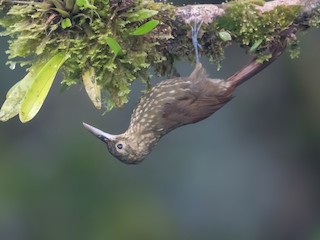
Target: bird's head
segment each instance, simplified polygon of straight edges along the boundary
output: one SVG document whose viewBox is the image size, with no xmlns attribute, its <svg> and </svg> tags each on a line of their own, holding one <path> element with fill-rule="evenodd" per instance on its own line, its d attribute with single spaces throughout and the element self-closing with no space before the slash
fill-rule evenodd
<svg viewBox="0 0 320 240">
<path fill-rule="evenodd" d="M 121 134 L 117 135 L 112 135 L 104 132 L 99 129 L 89 125 L 83 122 L 84 127 L 95 136 L 105 143 L 106 143 L 109 152 L 115 157 L 122 162 L 128 164 L 137 164 L 141 162 L 148 155 L 150 151 L 148 148 L 141 149 L 137 147 L 137 143 L 126 133 Z"/>
</svg>

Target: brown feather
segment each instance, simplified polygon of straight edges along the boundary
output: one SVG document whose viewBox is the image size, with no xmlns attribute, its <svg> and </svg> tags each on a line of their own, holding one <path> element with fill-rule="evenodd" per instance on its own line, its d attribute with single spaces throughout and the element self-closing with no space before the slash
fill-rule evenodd
<svg viewBox="0 0 320 240">
<path fill-rule="evenodd" d="M 161 120 L 163 124 L 165 129 L 167 129 L 166 133 L 178 127 L 189 124 L 198 122 L 208 117 L 218 110 L 232 98 L 230 94 L 225 95 L 225 91 L 221 91 L 221 80 L 201 79 L 203 80 L 197 83 L 197 87 L 189 88 L 193 90 L 191 90 L 186 93 L 178 98 L 174 101 L 166 104 L 163 113 Z"/>
</svg>

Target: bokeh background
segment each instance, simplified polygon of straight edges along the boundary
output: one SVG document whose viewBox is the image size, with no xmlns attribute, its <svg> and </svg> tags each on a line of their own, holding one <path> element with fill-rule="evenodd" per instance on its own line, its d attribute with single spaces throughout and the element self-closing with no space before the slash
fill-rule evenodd
<svg viewBox="0 0 320 240">
<path fill-rule="evenodd" d="M 299 60 L 290 60 L 288 52 L 268 68 L 237 89 L 233 100 L 211 117 L 199 123 L 183 127 L 172 132 L 161 140 L 152 153 L 141 165 L 127 166 L 114 159 L 108 152 L 104 144 L 87 132 L 82 126 L 83 121 L 115 134 L 126 130 L 132 110 L 141 93 L 142 85 L 134 83 L 130 103 L 120 110 L 115 110 L 102 116 L 102 111 L 95 110 L 82 87 L 78 85 L 60 94 L 60 77 L 56 80 L 44 105 L 35 119 L 23 125 L 17 118 L 0 124 L 0 240 L 102 240 L 199 240 L 320 240 L 319 212 L 320 172 L 320 50 L 319 46 L 320 30 L 313 29 L 299 35 L 302 51 Z M 205 58 L 201 59 L 211 77 L 228 77 L 249 60 L 238 46 L 228 47 L 222 70 L 218 71 Z M 7 90 L 25 75 L 24 69 L 10 70 L 5 64 L 6 38 L 0 38 L 0 63 L 1 75 L 0 100 L 4 101 Z M 189 75 L 194 67 L 186 62 L 176 62 L 177 68 L 182 75 Z M 156 77 L 152 83 L 160 81 Z"/>
</svg>

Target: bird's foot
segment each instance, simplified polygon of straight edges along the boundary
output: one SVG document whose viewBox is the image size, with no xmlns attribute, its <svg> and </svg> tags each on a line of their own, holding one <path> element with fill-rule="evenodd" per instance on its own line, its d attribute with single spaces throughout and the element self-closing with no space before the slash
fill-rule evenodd
<svg viewBox="0 0 320 240">
<path fill-rule="evenodd" d="M 198 42 L 197 37 L 198 39 L 198 34 L 203 23 L 203 20 L 199 22 L 198 20 L 194 20 L 194 26 L 191 26 L 192 32 L 192 42 L 195 49 L 196 61 L 197 64 L 199 61 L 199 57 L 198 48 L 201 48 L 201 46 Z"/>
</svg>

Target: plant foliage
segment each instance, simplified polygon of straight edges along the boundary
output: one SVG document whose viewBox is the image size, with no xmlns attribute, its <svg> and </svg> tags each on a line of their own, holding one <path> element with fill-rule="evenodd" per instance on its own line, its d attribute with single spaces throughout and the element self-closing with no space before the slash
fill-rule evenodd
<svg viewBox="0 0 320 240">
<path fill-rule="evenodd" d="M 70 86 L 82 80 L 87 89 L 92 88 L 96 91 L 87 91 L 91 100 L 94 99 L 94 105 L 99 108 L 102 101 L 109 110 L 115 107 L 119 107 L 127 102 L 131 84 L 136 78 L 148 83 L 149 77 L 147 69 L 153 63 L 166 58 L 156 51 L 157 39 L 153 37 L 153 41 L 146 41 L 145 36 L 158 26 L 160 20 L 152 19 L 157 17 L 158 11 L 147 8 L 145 3 L 139 0 L 131 2 L 124 11 L 116 4 L 107 0 L 60 0 L 24 1 L 15 0 L 11 3 L 3 1 L 1 9 L 4 13 L 0 20 L 0 24 L 4 29 L 1 35 L 10 37 L 7 53 L 9 57 L 8 63 L 12 66 L 19 64 L 23 66 L 29 66 L 27 78 L 33 75 L 37 65 L 48 61 L 59 54 L 67 54 L 68 58 L 60 65 L 63 75 L 62 85 Z M 31 92 L 36 92 L 33 88 L 34 84 L 26 84 L 23 92 L 29 96 Z M 7 107 L 3 107 L 1 120 L 6 122 L 12 115 L 5 114 Z M 103 99 L 95 97 L 101 89 L 105 94 Z M 27 117 L 22 120 L 27 121 L 33 118 Z M 21 98 L 22 94 L 16 97 Z M 46 79 L 36 81 L 46 81 Z"/>
</svg>

